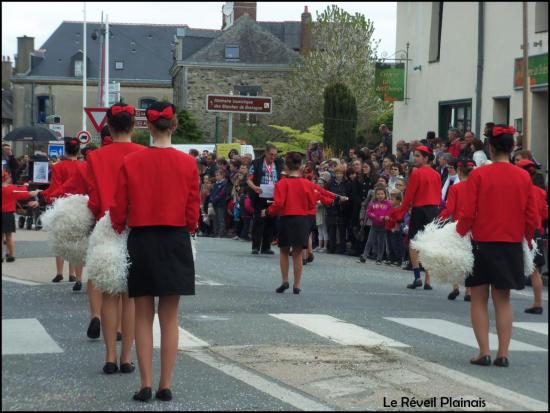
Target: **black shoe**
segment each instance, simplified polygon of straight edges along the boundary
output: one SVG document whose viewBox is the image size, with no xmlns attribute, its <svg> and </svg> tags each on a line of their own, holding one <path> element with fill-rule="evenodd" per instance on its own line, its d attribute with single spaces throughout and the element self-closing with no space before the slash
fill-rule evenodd
<svg viewBox="0 0 550 413">
<path fill-rule="evenodd" d="M 116 363 L 108 362 L 106 362 L 103 368 L 103 372 L 106 374 L 112 374 L 117 372 L 118 371 L 118 367 Z"/>
<path fill-rule="evenodd" d="M 307 265 L 308 261 L 307 259 L 302 259 L 302 262 L 303 266 Z"/>
<path fill-rule="evenodd" d="M 450 294 L 449 292 L 448 299 L 451 300 L 455 300 L 456 298 L 459 294 L 459 290 L 457 289 L 453 289 L 453 290 Z"/>
<path fill-rule="evenodd" d="M 6 256 L 6 262 L 13 262 L 15 261 L 15 257 L 11 256 Z"/>
<path fill-rule="evenodd" d="M 293 287 L 293 294 L 300 294 L 301 289 L 299 288 Z"/>
<path fill-rule="evenodd" d="M 136 392 L 133 396 L 133 400 L 145 402 L 151 399 L 152 397 L 152 389 L 149 387 L 144 387 L 146 388 L 142 388 L 139 392 Z"/>
<path fill-rule="evenodd" d="M 485 355 L 487 356 L 483 356 L 477 359 L 472 359 L 470 360 L 470 364 L 478 365 L 483 366 L 490 366 L 491 364 L 491 356 L 489 355 Z"/>
<path fill-rule="evenodd" d="M 161 389 L 163 390 L 158 390 L 155 395 L 155 398 L 160 400 L 163 401 L 168 401 L 172 400 L 172 394 L 170 389 Z"/>
<path fill-rule="evenodd" d="M 310 263 L 314 261 L 314 255 L 312 254 L 308 256 L 307 261 L 309 263 Z"/>
<path fill-rule="evenodd" d="M 259 253 L 259 251 L 255 249 L 254 248 L 251 252 L 251 254 L 256 255 L 260 254 Z"/>
<path fill-rule="evenodd" d="M 57 283 L 63 280 L 63 275 L 61 274 L 57 274 L 54 278 L 53 280 L 52 278 L 52 282 Z"/>
<path fill-rule="evenodd" d="M 365 263 L 366 261 L 366 259 L 362 256 L 360 256 L 359 259 L 360 260 L 356 262 L 360 263 Z"/>
<path fill-rule="evenodd" d="M 77 280 L 75 276 L 73 275 L 69 275 L 69 282 L 76 282 Z"/>
<path fill-rule="evenodd" d="M 261 254 L 274 255 L 274 251 L 270 249 L 268 250 L 263 250 L 262 249 Z"/>
<path fill-rule="evenodd" d="M 464 297 L 464 301 L 466 302 L 470 302 L 471 300 L 471 295 L 467 294 L 465 294 Z"/>
<path fill-rule="evenodd" d="M 407 288 L 411 289 L 415 289 L 415 288 L 423 286 L 422 285 L 422 280 L 420 278 L 413 280 L 413 283 L 407 285 Z"/>
<path fill-rule="evenodd" d="M 124 363 L 120 365 L 120 369 L 121 373 L 131 373 L 135 370 L 135 366 L 133 362 L 129 362 L 131 363 Z"/>
<path fill-rule="evenodd" d="M 87 336 L 91 339 L 96 339 L 100 337 L 100 320 L 98 317 L 94 317 L 90 322 L 87 332 Z"/>
<path fill-rule="evenodd" d="M 503 367 L 507 367 L 509 366 L 509 362 L 507 358 L 508 357 L 498 357 L 494 360 L 493 364 L 496 366 Z"/>
<path fill-rule="evenodd" d="M 530 307 L 532 308 L 525 309 L 525 313 L 531 314 L 535 314 L 540 315 L 543 313 L 543 308 L 541 307 Z"/>
<path fill-rule="evenodd" d="M 278 293 L 282 293 L 287 289 L 289 288 L 289 283 L 283 283 L 281 286 L 276 289 L 277 294 Z"/>
<path fill-rule="evenodd" d="M 76 281 L 74 285 L 73 286 L 72 290 L 75 291 L 81 291 L 82 289 L 82 283 L 80 281 Z"/>
<path fill-rule="evenodd" d="M 423 290 L 433 290 L 433 289 L 430 284 L 425 284 L 423 288 L 425 289 Z"/>
</svg>

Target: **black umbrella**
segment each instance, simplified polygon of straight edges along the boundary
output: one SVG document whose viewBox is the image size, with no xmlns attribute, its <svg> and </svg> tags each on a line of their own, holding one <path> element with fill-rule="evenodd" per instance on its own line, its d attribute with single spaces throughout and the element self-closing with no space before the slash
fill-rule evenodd
<svg viewBox="0 0 550 413">
<path fill-rule="evenodd" d="M 59 140 L 55 133 L 51 130 L 40 126 L 26 126 L 24 127 L 16 128 L 5 136 L 2 140 L 11 141 L 28 141 L 37 142 L 41 141 L 43 142 L 54 141 Z"/>
</svg>

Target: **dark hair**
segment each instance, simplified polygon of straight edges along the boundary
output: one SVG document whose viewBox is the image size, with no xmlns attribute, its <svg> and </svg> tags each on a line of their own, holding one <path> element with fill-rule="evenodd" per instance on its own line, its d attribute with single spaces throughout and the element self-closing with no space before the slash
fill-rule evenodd
<svg viewBox="0 0 550 413">
<path fill-rule="evenodd" d="M 534 185 L 543 189 L 546 190 L 544 175 L 538 172 L 535 172 L 531 177 L 533 185 Z"/>
<path fill-rule="evenodd" d="M 494 128 L 487 129 L 487 135 L 489 139 L 489 143 L 494 149 L 496 153 L 505 154 L 510 154 L 514 146 L 514 138 L 512 134 L 503 134 L 496 136 L 498 137 L 493 137 L 492 133 Z M 506 128 L 508 126 L 501 124 L 495 126 Z"/>
<path fill-rule="evenodd" d="M 403 200 L 403 196 L 401 191 L 397 190 L 396 191 L 392 191 L 390 194 L 390 198 L 394 198 L 399 201 L 401 201 Z"/>
<path fill-rule="evenodd" d="M 294 171 L 298 170 L 301 166 L 302 160 L 302 155 L 298 152 L 288 152 L 285 157 L 285 165 L 288 169 L 290 171 Z"/>
<path fill-rule="evenodd" d="M 161 132 L 165 132 L 171 129 L 175 126 L 177 126 L 177 122 L 176 107 L 172 103 L 166 102 L 161 102 L 157 101 L 152 103 L 150 107 L 146 111 L 147 118 L 149 119 L 149 111 L 154 111 L 163 112 L 166 108 L 171 107 L 173 113 L 172 118 L 169 119 L 164 117 L 160 117 L 154 121 L 149 121 L 156 131 Z"/>
<path fill-rule="evenodd" d="M 96 149 L 90 147 L 86 147 L 81 150 L 81 154 L 83 155 L 84 159 L 87 159 L 88 154 L 94 150 Z"/>
<path fill-rule="evenodd" d="M 523 150 L 517 151 L 514 155 L 514 159 L 515 157 L 515 156 L 519 155 L 524 159 L 533 160 L 533 156 L 530 150 L 525 149 Z"/>
<path fill-rule="evenodd" d="M 483 150 L 484 148 L 483 142 L 480 139 L 476 138 L 475 138 L 472 143 L 472 145 L 475 151 Z"/>
<path fill-rule="evenodd" d="M 451 166 L 452 167 L 456 170 L 457 170 L 457 164 L 458 160 L 456 158 L 452 158 L 447 162 L 447 166 Z"/>
<path fill-rule="evenodd" d="M 381 178 L 385 180 L 386 184 L 388 184 L 389 180 L 387 176 L 383 175 L 381 175 L 377 177 L 377 180 L 381 179 Z"/>
<path fill-rule="evenodd" d="M 277 150 L 276 146 L 273 144 L 270 143 L 266 144 L 265 152 L 268 152 L 274 149 Z"/>
<path fill-rule="evenodd" d="M 461 164 L 458 167 L 458 171 L 463 175 L 467 177 L 469 174 L 474 168 L 474 161 L 468 158 L 461 158 L 457 160 L 457 164 Z"/>
<path fill-rule="evenodd" d="M 237 169 L 239 169 L 242 163 L 240 160 L 233 160 L 233 158 L 230 162 L 230 164 L 234 166 Z"/>
<path fill-rule="evenodd" d="M 395 162 L 391 165 L 390 169 L 393 168 L 397 168 L 399 170 L 399 174 L 402 175 L 403 171 L 403 169 L 401 165 L 402 164 L 400 164 L 396 162 Z"/>
<path fill-rule="evenodd" d="M 108 129 L 113 133 L 130 133 L 134 127 L 135 119 L 135 115 L 133 116 L 127 112 L 121 112 L 114 116 L 113 117 L 112 110 L 115 107 L 128 107 L 129 105 L 122 103 L 117 103 L 107 110 L 107 119 Z"/>
<path fill-rule="evenodd" d="M 194 149 L 190 149 L 189 154 L 192 156 L 199 156 L 199 154 L 198 150 Z"/>
<path fill-rule="evenodd" d="M 391 154 L 388 154 L 384 155 L 383 159 L 387 159 L 386 158 L 390 159 L 391 162 L 394 163 L 396 162 L 396 158 L 395 155 Z"/>
<path fill-rule="evenodd" d="M 65 153 L 68 155 L 72 156 L 76 156 L 78 153 L 80 149 L 80 143 L 77 138 L 73 137 L 64 137 L 64 143 Z"/>
<path fill-rule="evenodd" d="M 426 139 L 435 139 L 436 137 L 436 135 L 434 131 L 428 131 L 426 137 Z"/>
</svg>

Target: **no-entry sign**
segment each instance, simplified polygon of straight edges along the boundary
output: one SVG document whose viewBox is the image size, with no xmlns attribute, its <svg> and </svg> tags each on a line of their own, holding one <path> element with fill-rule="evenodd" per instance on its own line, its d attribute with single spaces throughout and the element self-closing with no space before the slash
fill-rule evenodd
<svg viewBox="0 0 550 413">
<path fill-rule="evenodd" d="M 84 131 L 79 131 L 76 136 L 79 141 L 80 141 L 81 145 L 85 145 L 89 143 L 90 142 L 92 138 L 89 132 L 82 130 Z"/>
<path fill-rule="evenodd" d="M 272 114 L 272 98 L 263 96 L 244 96 L 215 94 L 208 94 L 206 97 L 206 111 L 211 112 L 248 113 L 257 114 Z"/>
</svg>

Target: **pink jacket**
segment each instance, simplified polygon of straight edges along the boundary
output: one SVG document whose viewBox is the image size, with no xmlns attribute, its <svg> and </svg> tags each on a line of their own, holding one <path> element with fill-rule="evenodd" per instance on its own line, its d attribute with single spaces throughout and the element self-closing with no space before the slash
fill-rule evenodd
<svg viewBox="0 0 550 413">
<path fill-rule="evenodd" d="M 392 208 L 391 201 L 386 200 L 381 202 L 373 201 L 369 204 L 367 212 L 368 217 L 372 220 L 373 224 L 377 226 L 384 225 L 385 222 L 384 219 L 385 216 L 389 216 Z"/>
</svg>

